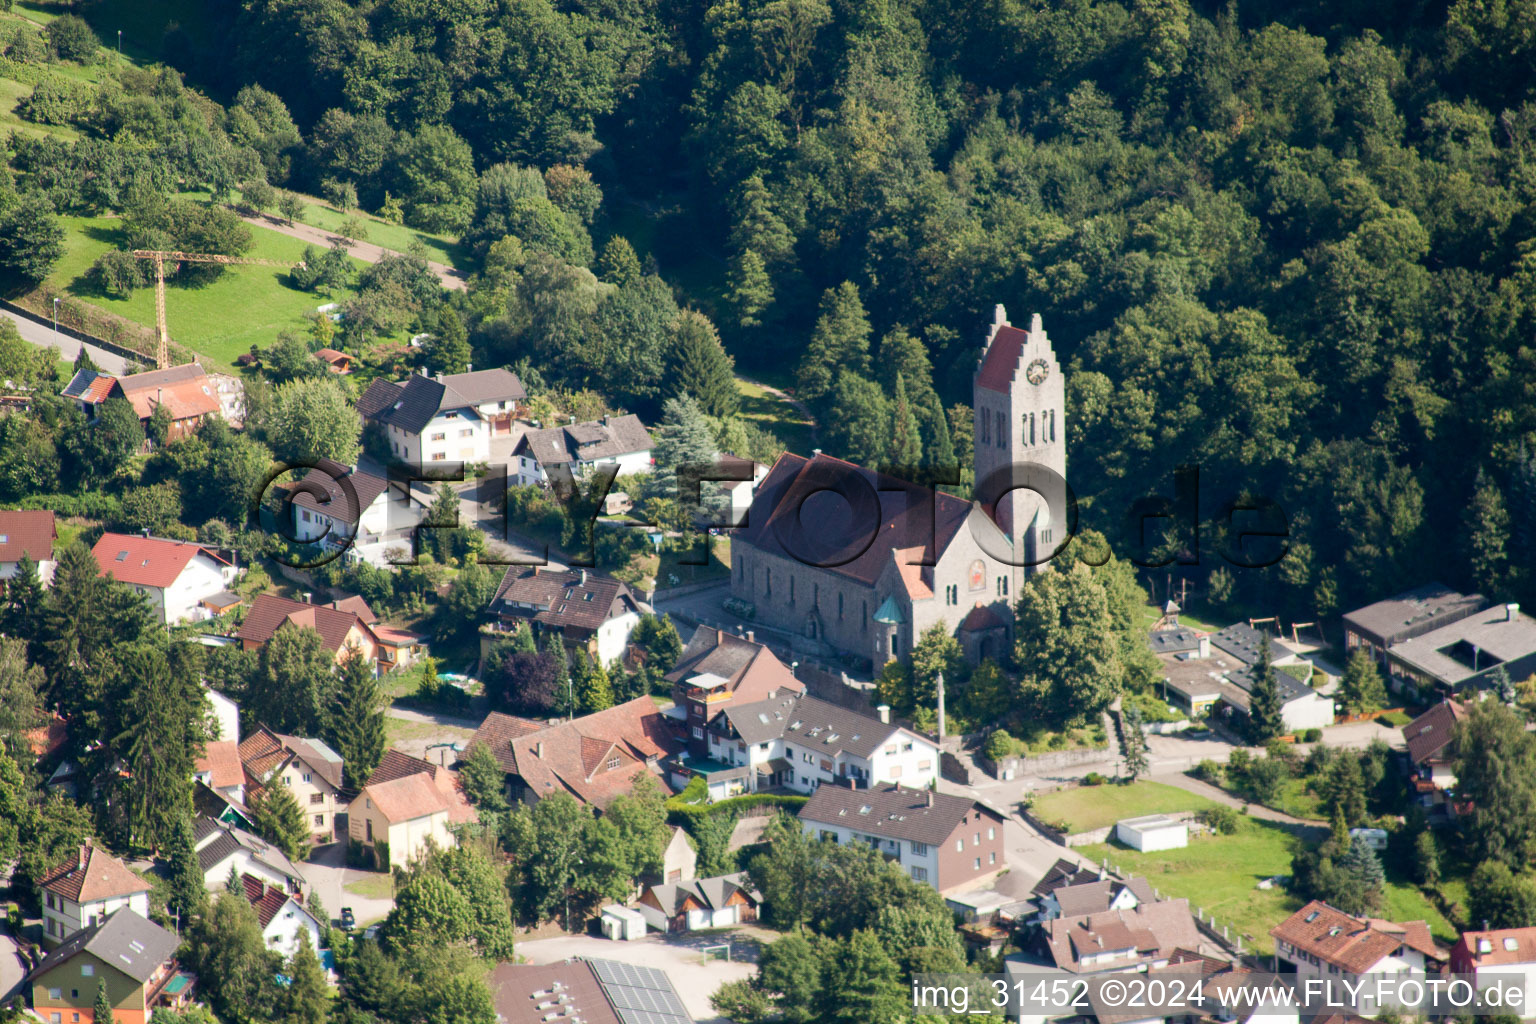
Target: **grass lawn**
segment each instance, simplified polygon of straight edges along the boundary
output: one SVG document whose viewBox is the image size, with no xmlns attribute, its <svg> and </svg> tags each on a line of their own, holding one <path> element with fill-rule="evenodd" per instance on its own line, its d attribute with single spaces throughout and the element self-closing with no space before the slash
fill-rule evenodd
<svg viewBox="0 0 1536 1024">
<path fill-rule="evenodd" d="M 393 899 L 394 895 L 393 879 L 391 873 L 384 872 L 371 875 L 345 885 L 346 891 L 363 897 L 375 899 Z"/>
<path fill-rule="evenodd" d="M 1304 901 L 1280 887 L 1262 890 L 1255 887 L 1263 878 L 1288 875 L 1298 839 L 1283 828 L 1246 818 L 1232 836 L 1192 835 L 1187 848 L 1142 854 L 1119 845 L 1099 844 L 1081 849 L 1082 854 L 1097 861 L 1105 858 L 1123 871 L 1146 876 L 1151 884 L 1166 896 L 1187 898 L 1192 908 L 1199 907 L 1244 938 L 1245 945 L 1267 954 L 1274 947 L 1268 930 L 1300 907 Z M 1456 931 L 1415 888 L 1389 880 L 1381 916 L 1402 921 L 1424 919 L 1437 938 L 1447 942 L 1455 940 Z"/>
<path fill-rule="evenodd" d="M 740 401 L 740 412 L 742 417 L 775 434 L 789 451 L 809 456 L 812 446 L 811 423 L 792 405 L 767 391 L 759 385 L 738 376 L 736 380 Z"/>
<path fill-rule="evenodd" d="M 474 734 L 474 730 L 427 721 L 416 721 L 386 716 L 386 734 L 388 742 L 392 745 L 400 742 L 433 738 L 450 738 L 466 741 Z"/>
<path fill-rule="evenodd" d="M 350 289 L 331 295 L 302 292 L 287 286 L 287 267 L 248 266 L 227 268 L 218 280 L 200 287 L 167 286 L 167 320 L 172 341 L 208 356 L 218 367 L 228 367 L 253 344 L 269 346 L 284 327 L 302 331 L 319 304 L 351 298 Z M 49 285 L 107 311 L 152 328 L 156 322 L 154 286 L 137 289 L 128 299 L 115 299 L 93 292 L 83 275 L 100 255 L 118 247 L 122 222 L 112 217 L 61 217 L 66 234 L 66 252 L 46 281 Z M 291 263 L 299 260 L 305 243 L 276 232 L 253 227 L 253 245 L 247 256 Z"/>
<path fill-rule="evenodd" d="M 1214 805 L 1209 799 L 1170 785 L 1143 780 L 1125 785 L 1111 784 L 1075 787 L 1041 795 L 1031 803 L 1031 813 L 1048 822 L 1066 822 L 1071 833 L 1090 831 L 1108 826 L 1121 819 L 1147 814 L 1183 811 L 1198 811 Z"/>
<path fill-rule="evenodd" d="M 454 238 L 430 234 L 407 226 L 389 223 L 363 211 L 344 214 L 315 197 L 299 194 L 305 205 L 300 220 L 305 224 L 330 231 L 338 231 L 345 220 L 354 215 L 366 225 L 367 237 L 360 240 L 400 252 L 406 252 L 413 241 L 418 241 L 426 248 L 428 260 L 459 267 L 469 266 L 469 254 Z"/>
<path fill-rule="evenodd" d="M 700 559 L 698 545 L 686 552 L 662 551 L 656 577 L 658 587 L 667 587 L 714 579 L 728 579 L 730 574 L 730 539 L 713 539 L 706 564 L 689 564 Z"/>
<path fill-rule="evenodd" d="M 1377 718 L 1377 722 L 1393 727 L 1400 728 L 1408 724 L 1412 721 L 1414 716 L 1406 711 L 1396 711 L 1382 715 Z"/>
</svg>

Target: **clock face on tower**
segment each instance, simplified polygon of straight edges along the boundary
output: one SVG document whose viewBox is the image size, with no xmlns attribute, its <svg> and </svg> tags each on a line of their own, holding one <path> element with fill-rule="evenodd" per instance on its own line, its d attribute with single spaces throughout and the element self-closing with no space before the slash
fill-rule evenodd
<svg viewBox="0 0 1536 1024">
<path fill-rule="evenodd" d="M 1035 359 L 1026 366 L 1025 376 L 1028 382 L 1033 385 L 1038 385 L 1044 382 L 1049 373 L 1049 367 L 1045 359 Z"/>
</svg>

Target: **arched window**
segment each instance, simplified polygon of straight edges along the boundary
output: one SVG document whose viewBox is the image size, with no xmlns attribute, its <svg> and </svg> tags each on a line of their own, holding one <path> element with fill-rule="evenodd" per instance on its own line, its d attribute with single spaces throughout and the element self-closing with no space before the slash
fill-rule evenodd
<svg viewBox="0 0 1536 1024">
<path fill-rule="evenodd" d="M 765 596 L 771 596 L 772 591 L 771 586 L 771 567 L 765 567 L 765 588 L 764 592 Z"/>
<path fill-rule="evenodd" d="M 969 589 L 974 592 L 984 590 L 985 565 L 981 559 L 976 559 L 971 563 L 969 571 Z"/>
<path fill-rule="evenodd" d="M 844 612 L 844 595 L 839 592 L 837 600 L 837 616 L 839 620 L 842 620 Z"/>
<path fill-rule="evenodd" d="M 1001 448 L 1006 446 L 1007 438 L 1006 421 L 1003 413 L 1000 411 L 996 413 L 996 435 L 995 442 L 997 446 Z"/>
</svg>

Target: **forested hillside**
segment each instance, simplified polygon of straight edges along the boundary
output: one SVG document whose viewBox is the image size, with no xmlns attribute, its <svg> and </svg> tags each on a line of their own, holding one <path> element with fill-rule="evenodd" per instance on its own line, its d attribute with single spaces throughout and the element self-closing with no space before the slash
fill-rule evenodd
<svg viewBox="0 0 1536 1024">
<path fill-rule="evenodd" d="M 1070 475 L 1091 520 L 1118 534 L 1122 512 L 1137 495 L 1172 492 L 1172 467 L 1199 464 L 1206 517 L 1236 490 L 1274 498 L 1290 515 L 1293 553 L 1275 569 L 1217 573 L 1208 596 L 1318 615 L 1434 574 L 1502 596 L 1536 595 L 1535 258 L 1533 254 L 1536 3 L 1331 4 L 950 0 L 245 0 L 224 0 L 167 29 L 155 46 L 197 86 L 226 101 L 257 84 L 286 103 L 294 131 L 245 94 L 271 183 L 311 191 L 350 182 L 368 210 L 402 202 L 408 224 L 461 234 L 486 268 L 461 309 L 479 362 L 529 360 L 572 387 L 623 373 L 614 398 L 643 409 L 667 392 L 654 315 L 676 305 L 701 308 L 744 370 L 798 369 L 799 394 L 820 414 L 825 447 L 856 458 L 967 456 L 969 379 L 993 302 L 1040 314 L 1070 360 Z M 118 4 L 103 2 L 82 12 L 107 39 Z M 1197 581 L 1222 564 L 1206 530 Z M 654 258 L 658 282 L 616 237 Z"/>
</svg>

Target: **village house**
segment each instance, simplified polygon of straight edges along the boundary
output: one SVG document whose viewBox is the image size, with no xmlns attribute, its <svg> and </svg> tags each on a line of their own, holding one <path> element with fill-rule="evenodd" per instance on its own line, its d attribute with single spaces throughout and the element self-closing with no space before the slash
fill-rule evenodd
<svg viewBox="0 0 1536 1024">
<path fill-rule="evenodd" d="M 1448 698 L 1433 705 L 1403 728 L 1411 774 L 1410 784 L 1417 801 L 1426 808 L 1452 809 L 1447 795 L 1455 787 L 1454 752 L 1451 747 L 1455 726 L 1467 716 L 1466 705 Z"/>
<path fill-rule="evenodd" d="M 1072 917 L 1062 917 L 1043 922 L 1036 946 L 1047 962 L 1060 970 L 1079 975 L 1146 970 L 1168 966 L 1181 950 L 1199 952 L 1202 946 L 1199 931 L 1185 899 L 1143 902 L 1132 908 L 1109 910 Z"/>
<path fill-rule="evenodd" d="M 147 600 L 160 622 L 170 624 L 207 619 L 215 613 L 203 602 L 223 594 L 238 576 L 237 568 L 210 548 L 194 542 L 171 540 L 142 535 L 109 532 L 102 535 L 92 550 L 102 573 L 130 586 Z"/>
<path fill-rule="evenodd" d="M 249 804 L 255 802 L 260 789 L 269 785 L 281 785 L 288 788 L 309 821 L 313 840 L 318 843 L 329 843 L 335 840 L 335 814 L 345 808 L 342 794 L 343 763 L 341 757 L 321 740 L 276 734 L 264 726 L 240 741 L 239 751 L 246 776 L 245 786 Z"/>
<path fill-rule="evenodd" d="M 126 906 L 144 917 L 149 913 L 149 883 L 118 860 L 88 841 L 71 853 L 69 857 L 38 878 L 39 901 L 43 909 L 43 945 L 48 948 L 56 946 L 71 936 Z"/>
<path fill-rule="evenodd" d="M 651 472 L 653 439 L 636 415 L 630 415 L 606 416 L 599 420 L 531 430 L 522 435 L 513 450 L 510 472 L 516 485 L 549 484 L 552 473 L 582 480 L 598 467 L 615 467 L 619 476 Z"/>
<path fill-rule="evenodd" d="M 1091 877 L 1090 880 L 1053 886 L 1039 896 L 1036 903 L 1038 909 L 1037 920 L 1042 922 L 1064 917 L 1075 918 L 1115 910 L 1128 910 L 1145 903 L 1155 902 L 1156 898 L 1146 878 L 1134 877 L 1124 881 L 1107 877 Z"/>
<path fill-rule="evenodd" d="M 171 416 L 167 440 L 174 441 L 192 435 L 204 421 L 211 417 L 220 417 L 238 423 L 244 395 L 233 401 L 227 395 L 228 385 L 211 377 L 196 362 L 119 377 L 88 369 L 78 370 L 60 394 L 74 400 L 89 418 L 94 419 L 109 398 L 125 398 L 147 428 L 157 408 L 164 406 Z"/>
<path fill-rule="evenodd" d="M 541 566 L 512 565 L 507 568 L 488 608 L 494 621 L 482 634 L 481 657 L 498 636 L 515 630 L 520 623 L 528 623 L 537 637 L 550 630 L 558 634 L 568 650 L 585 649 L 589 657 L 606 666 L 624 656 L 630 636 L 642 615 L 650 610 L 625 583 L 607 574 L 580 569 L 554 570 Z"/>
<path fill-rule="evenodd" d="M 703 778 L 711 800 L 778 787 L 809 794 L 825 784 L 864 787 L 897 782 L 910 788 L 928 786 L 939 776 L 939 750 L 934 742 L 915 732 L 841 706 L 796 692 L 785 692 L 772 699 L 748 704 L 731 703 L 702 727 L 689 722 L 687 750 L 666 761 L 666 767 L 679 789 L 695 776 Z"/>
<path fill-rule="evenodd" d="M 675 746 L 667 722 L 649 697 L 642 697 L 566 722 L 546 725 L 492 712 L 483 722 L 468 744 L 486 743 L 507 776 L 509 799 L 531 804 L 555 792 L 565 792 L 601 811 L 620 795 L 628 793 L 641 773 L 659 774 L 658 762 Z"/>
<path fill-rule="evenodd" d="M 1528 1010 L 1519 1016 L 1530 1017 L 1529 1007 L 1536 1006 L 1536 927 L 1464 931 L 1450 951 L 1449 970 L 1452 974 L 1474 976 L 1474 986 L 1481 989 L 1497 983 L 1503 986 L 1519 985 L 1525 994 L 1521 1005 Z"/>
<path fill-rule="evenodd" d="M 730 472 L 741 475 L 743 479 L 713 482 L 707 485 L 719 489 L 725 500 L 726 507 L 724 519 L 731 524 L 738 527 L 744 524 L 758 487 L 767 476 L 771 467 L 757 461 L 726 453 L 716 456 L 716 462 L 726 467 Z"/>
<path fill-rule="evenodd" d="M 322 947 L 323 925 L 303 904 L 300 898 L 282 886 L 275 886 L 260 878 L 248 874 L 241 877 L 244 894 L 256 912 L 266 947 L 288 959 L 299 950 L 301 934 L 308 934 L 310 948 L 317 953 Z"/>
<path fill-rule="evenodd" d="M 53 1024 L 93 1022 L 93 1006 L 100 988 L 105 986 L 115 1024 L 147 1024 L 154 1009 L 180 1009 L 190 1002 L 195 986 L 195 977 L 179 968 L 174 955 L 181 942 L 177 935 L 155 924 L 126 906 L 93 923 L 50 952 L 26 977 L 24 983 L 31 991 L 32 1011 L 43 1021 Z"/>
<path fill-rule="evenodd" d="M 254 877 L 269 886 L 282 889 L 302 899 L 305 889 L 305 880 L 299 868 L 280 849 L 241 827 L 200 813 L 194 819 L 194 844 L 206 889 L 211 892 L 222 891 L 232 874 L 237 878 Z"/>
<path fill-rule="evenodd" d="M 1448 953 L 1433 940 L 1428 925 L 1422 921 L 1395 923 L 1379 919 L 1355 917 L 1315 899 L 1269 931 L 1276 941 L 1275 954 L 1280 973 L 1295 973 L 1302 979 L 1342 974 L 1422 974 L 1448 961 Z"/>
<path fill-rule="evenodd" d="M 868 790 L 830 786 L 819 787 L 797 815 L 806 834 L 842 844 L 862 842 L 895 859 L 914 881 L 925 883 L 942 892 L 980 887 L 1006 867 L 1003 815 L 970 798 L 895 785 L 883 785 Z"/>
<path fill-rule="evenodd" d="M 664 971 L 632 964 L 591 958 L 574 958 L 543 965 L 502 963 L 487 976 L 499 1024 L 551 1024 L 555 1022 L 590 1024 L 694 1024 L 690 1014 Z"/>
<path fill-rule="evenodd" d="M 0 510 L 0 580 L 8 580 L 15 577 L 19 563 L 24 555 L 36 564 L 39 578 L 45 587 L 51 583 L 56 565 L 54 548 L 58 536 L 55 513 L 47 510 Z"/>
<path fill-rule="evenodd" d="M 739 872 L 717 877 L 656 884 L 645 887 L 634 907 L 651 927 L 666 934 L 703 929 L 731 927 L 756 921 L 762 898 L 752 887 L 745 873 Z"/>
<path fill-rule="evenodd" d="M 195 761 L 193 778 L 234 802 L 243 804 L 245 799 L 244 786 L 245 779 L 244 768 L 240 758 L 238 739 L 207 741 L 204 753 Z"/>
<path fill-rule="evenodd" d="M 479 817 L 464 794 L 456 772 L 391 748 L 349 806 L 349 839 L 370 849 L 380 869 L 407 865 L 425 852 L 429 842 L 444 850 L 457 844 L 451 827 L 477 822 Z"/>
<path fill-rule="evenodd" d="M 292 496 L 293 536 L 302 543 L 318 543 L 326 550 L 344 549 L 348 559 L 363 560 L 382 567 L 388 564 L 386 551 L 391 545 L 409 549 L 412 530 L 423 514 L 420 505 L 415 505 L 403 486 L 391 488 L 386 477 L 328 459 L 323 459 L 288 491 Z"/>
<path fill-rule="evenodd" d="M 281 628 L 311 628 L 321 636 L 324 647 L 339 665 L 355 652 L 371 663 L 378 658 L 378 639 L 369 621 L 376 618 L 360 597 L 327 605 L 317 605 L 264 592 L 256 597 L 236 635 L 244 650 L 257 650 L 266 645 Z"/>
<path fill-rule="evenodd" d="M 1536 620 L 1521 612 L 1518 604 L 1508 603 L 1481 609 L 1433 630 L 1395 644 L 1387 649 L 1385 659 L 1393 690 L 1421 697 L 1457 695 L 1469 690 L 1493 690 L 1500 670 L 1516 683 L 1536 674 Z"/>
<path fill-rule="evenodd" d="M 673 669 L 665 677 L 673 686 L 674 707 L 686 728 L 701 730 L 729 705 L 753 703 L 774 698 L 780 693 L 804 693 L 805 687 L 766 646 L 756 643 L 750 630 L 743 638 L 708 625 L 700 625 L 694 631 Z M 693 753 L 703 755 L 708 752 L 696 745 L 703 741 L 702 734 L 690 740 Z"/>
<path fill-rule="evenodd" d="M 1243 622 L 1209 635 L 1184 627 L 1150 632 L 1148 642 L 1162 664 L 1166 700 L 1194 717 L 1217 713 L 1238 728 L 1246 721 L 1256 679 L 1253 673 L 1264 634 Z M 1293 732 L 1332 725 L 1335 719 L 1335 703 L 1286 669 L 1300 667 L 1310 679 L 1312 663 L 1291 651 L 1271 643 L 1271 665 L 1282 705 L 1281 715 L 1284 731 Z"/>
<path fill-rule="evenodd" d="M 528 394 L 515 374 L 500 368 L 449 375 L 427 376 L 424 371 L 401 383 L 374 380 L 356 402 L 357 411 L 367 421 L 381 431 L 393 456 L 414 466 L 439 462 L 489 463 L 492 439 L 510 435 Z"/>
</svg>

